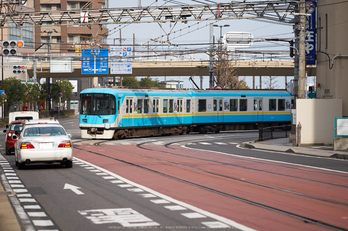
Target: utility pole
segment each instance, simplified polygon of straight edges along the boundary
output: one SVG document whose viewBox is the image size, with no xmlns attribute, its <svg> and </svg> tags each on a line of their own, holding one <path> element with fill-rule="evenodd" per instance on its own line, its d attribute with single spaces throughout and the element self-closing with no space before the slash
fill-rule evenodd
<svg viewBox="0 0 348 231">
<path fill-rule="evenodd" d="M 306 64 L 305 49 L 306 25 L 306 4 L 305 0 L 301 0 L 299 7 L 300 7 L 299 12 L 300 23 L 299 24 L 300 28 L 299 35 L 299 77 L 298 94 L 298 98 L 301 99 L 305 99 L 306 85 Z"/>
<path fill-rule="evenodd" d="M 211 47 L 209 53 L 210 62 L 209 69 L 209 89 L 213 89 L 214 85 L 214 72 L 213 68 L 214 56 L 214 44 L 213 29 L 213 25 L 211 22 L 210 27 L 210 41 Z"/>
</svg>

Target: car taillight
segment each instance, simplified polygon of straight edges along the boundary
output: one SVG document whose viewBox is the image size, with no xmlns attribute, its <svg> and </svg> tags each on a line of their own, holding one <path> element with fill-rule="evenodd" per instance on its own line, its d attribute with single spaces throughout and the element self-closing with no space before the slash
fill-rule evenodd
<svg viewBox="0 0 348 231">
<path fill-rule="evenodd" d="M 59 145 L 58 148 L 70 148 L 71 146 L 71 142 L 67 140 L 66 141 L 62 141 Z"/>
<path fill-rule="evenodd" d="M 34 149 L 35 147 L 29 142 L 25 142 L 21 143 L 20 149 Z"/>
</svg>

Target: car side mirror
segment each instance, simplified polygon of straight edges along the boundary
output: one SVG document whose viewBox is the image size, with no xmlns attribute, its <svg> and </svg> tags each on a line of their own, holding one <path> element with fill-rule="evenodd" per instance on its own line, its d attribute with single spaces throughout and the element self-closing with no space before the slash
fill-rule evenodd
<svg viewBox="0 0 348 231">
<path fill-rule="evenodd" d="M 70 139 L 72 137 L 71 134 L 67 134 L 67 135 Z"/>
</svg>

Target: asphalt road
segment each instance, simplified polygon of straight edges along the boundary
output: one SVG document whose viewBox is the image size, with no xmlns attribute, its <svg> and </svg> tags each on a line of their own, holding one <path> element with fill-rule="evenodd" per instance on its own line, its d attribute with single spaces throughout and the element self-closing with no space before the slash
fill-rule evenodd
<svg viewBox="0 0 348 231">
<path fill-rule="evenodd" d="M 23 170 L 17 170 L 13 155 L 4 155 L 11 165 L 12 169 L 7 171 L 7 181 L 17 195 L 18 204 L 13 206 L 23 209 L 27 216 L 19 216 L 24 230 L 110 230 L 114 229 L 125 230 L 147 229 L 152 230 L 205 230 L 211 228 L 215 230 L 225 229 L 242 230 L 262 229 L 277 230 L 282 229 L 297 230 L 302 228 L 317 230 L 317 226 L 302 222 L 309 216 L 309 220 L 324 219 L 322 223 L 332 225 L 330 222 L 342 228 L 342 221 L 328 218 L 329 214 L 334 214 L 343 207 L 343 211 L 347 210 L 344 202 L 346 193 L 336 195 L 335 187 L 342 187 L 343 192 L 347 187 L 341 181 L 347 177 L 343 172 L 348 172 L 347 161 L 244 149 L 241 143 L 256 139 L 258 134 L 254 131 L 242 132 L 225 132 L 217 134 L 198 134 L 146 137 L 137 137 L 121 140 L 81 140 L 79 131 L 77 118 L 63 118 L 59 121 L 73 137 L 75 159 L 73 168 L 69 169 L 63 168 L 59 165 L 32 165 Z M 272 206 L 287 210 L 286 205 L 273 204 L 278 196 L 295 200 L 287 206 L 299 203 L 294 211 L 301 211 L 301 218 L 297 220 L 269 210 L 262 211 L 245 201 L 267 202 L 269 207 Z M 323 184 L 328 192 L 323 195 L 325 202 L 337 199 L 334 203 L 341 206 L 339 210 L 329 211 L 335 206 L 323 204 L 318 209 L 327 210 L 328 215 L 323 217 L 306 209 L 323 202 L 316 203 L 303 199 L 303 195 L 311 194 L 311 198 L 321 198 L 321 194 L 315 189 L 323 186 L 317 184 Z M 266 191 L 259 185 L 266 184 L 284 185 L 283 191 L 277 193 Z M 288 197 L 287 192 L 303 190 L 300 201 L 297 194 Z M 302 178 L 303 171 L 313 175 L 311 180 Z M 253 178 L 261 181 L 255 186 L 248 186 Z M 271 178 L 269 174 L 281 167 L 282 171 Z M 337 181 L 336 185 L 322 179 L 325 175 L 329 177 L 327 181 Z M 245 196 L 244 202 L 235 202 Z M 289 182 L 280 179 L 284 175 Z M 0 151 L 4 154 L 3 142 Z M 289 178 L 288 174 L 299 174 Z M 254 167 L 263 169 L 255 172 Z M 301 180 L 312 182 L 302 184 Z M 0 139 L 5 140 L 2 133 Z M 217 195 L 213 190 L 219 190 Z"/>
</svg>

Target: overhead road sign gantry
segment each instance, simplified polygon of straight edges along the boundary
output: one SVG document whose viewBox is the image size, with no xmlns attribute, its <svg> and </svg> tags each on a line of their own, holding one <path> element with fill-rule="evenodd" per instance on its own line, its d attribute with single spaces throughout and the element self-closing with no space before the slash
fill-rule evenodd
<svg viewBox="0 0 348 231">
<path fill-rule="evenodd" d="M 108 59 L 108 49 L 82 49 L 81 56 L 81 74 L 108 74 L 109 72 Z"/>
<path fill-rule="evenodd" d="M 28 26 L 45 26 L 43 22 L 51 22 L 46 26 L 59 25 L 68 25 L 115 24 L 144 23 L 156 22 L 199 21 L 231 19 L 246 19 L 261 18 L 274 21 L 288 23 L 295 23 L 295 18 L 294 14 L 299 4 L 299 0 L 289 0 L 285 1 L 257 1 L 221 3 L 216 4 L 186 5 L 172 5 L 169 7 L 148 7 L 140 8 L 136 7 L 132 8 L 108 8 L 93 10 L 91 9 L 83 13 L 85 14 L 81 17 L 81 10 L 71 11 L 34 12 L 19 12 L 16 14 L 3 14 L 0 20 L 1 27 L 11 27 L 5 23 L 11 22 L 21 27 Z"/>
</svg>

